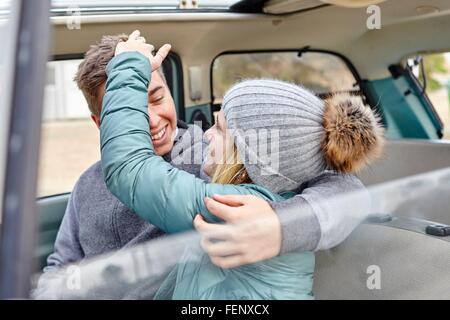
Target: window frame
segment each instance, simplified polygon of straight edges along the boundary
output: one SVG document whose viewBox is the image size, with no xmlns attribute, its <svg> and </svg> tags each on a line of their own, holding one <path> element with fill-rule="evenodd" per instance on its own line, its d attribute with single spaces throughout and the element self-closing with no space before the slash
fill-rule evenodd
<svg viewBox="0 0 450 320">
<path fill-rule="evenodd" d="M 443 139 L 444 133 L 444 123 L 428 95 L 427 91 L 427 87 L 424 87 L 419 78 L 415 76 L 412 69 L 407 64 L 407 60 L 416 56 L 420 56 L 422 59 L 422 64 L 424 55 L 437 54 L 442 54 L 450 52 L 450 51 L 441 51 L 439 52 L 419 52 L 412 54 L 410 54 L 401 60 L 398 65 L 393 65 L 389 66 L 389 70 L 394 78 L 397 78 L 403 75 L 410 80 L 412 84 L 414 89 L 418 95 L 418 98 L 423 100 L 423 102 L 430 113 L 432 120 L 438 127 L 437 133 L 439 140 Z"/>
<path fill-rule="evenodd" d="M 419 79 L 415 76 L 410 68 L 406 66 L 405 71 L 405 75 L 410 78 L 413 84 L 414 88 L 417 92 L 420 92 L 418 97 L 423 99 L 424 104 L 426 105 L 427 109 L 431 114 L 432 119 L 436 122 L 436 124 L 439 128 L 437 134 L 440 140 L 443 136 L 444 124 L 440 116 L 436 110 L 433 104 L 428 95 L 426 88 L 420 83 Z"/>
<path fill-rule="evenodd" d="M 182 63 L 180 58 L 178 54 L 171 51 L 168 56 L 170 63 L 165 66 L 166 67 L 164 71 L 169 88 L 173 97 L 176 109 L 177 115 L 177 119 L 185 121 L 185 105 L 184 98 L 183 75 Z M 84 53 L 71 53 L 69 54 L 59 54 L 51 56 L 48 62 L 56 61 L 60 61 L 77 60 L 84 59 Z M 57 193 L 53 194 L 44 195 L 36 197 L 36 201 L 38 201 L 58 196 L 70 194 L 72 191 L 62 191 Z"/>
<path fill-rule="evenodd" d="M 174 63 L 167 66 L 169 70 L 165 70 L 165 74 L 168 85 L 175 103 L 177 114 L 177 118 L 185 121 L 185 105 L 184 98 L 183 75 L 183 69 L 182 62 L 180 57 L 177 53 L 171 51 L 167 58 Z M 57 54 L 52 56 L 48 61 L 56 61 L 77 60 L 84 59 L 85 53 L 71 53 L 67 54 Z M 175 80 L 174 79 L 174 74 L 178 73 Z M 174 91 L 176 87 L 176 95 Z"/>
<path fill-rule="evenodd" d="M 224 55 L 250 54 L 269 53 L 308 53 L 306 52 L 328 54 L 336 57 L 342 60 L 356 80 L 355 85 L 359 85 L 359 90 L 364 102 L 369 105 L 371 109 L 380 114 L 376 103 L 373 99 L 367 87 L 367 80 L 362 78 L 353 64 L 345 55 L 335 51 L 323 49 L 313 48 L 307 46 L 299 49 L 272 49 L 250 50 L 234 50 L 224 51 L 215 56 L 212 61 L 210 67 L 210 81 L 211 115 L 220 110 L 220 105 L 214 104 L 214 100 L 213 67 L 216 59 Z"/>
</svg>

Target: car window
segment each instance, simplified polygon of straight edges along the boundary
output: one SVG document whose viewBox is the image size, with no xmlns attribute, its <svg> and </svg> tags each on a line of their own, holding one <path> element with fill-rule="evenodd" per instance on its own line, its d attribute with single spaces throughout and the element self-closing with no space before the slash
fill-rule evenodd
<svg viewBox="0 0 450 320">
<path fill-rule="evenodd" d="M 40 152 L 38 187 L 38 196 L 43 196 L 61 193 L 70 192 L 79 175 L 92 164 L 100 159 L 99 144 L 99 131 L 94 123 L 90 118 L 90 113 L 85 98 L 73 80 L 74 75 L 81 60 L 64 60 L 62 61 L 52 61 L 47 63 L 47 80 L 45 91 Z"/>
<path fill-rule="evenodd" d="M 82 60 L 72 59 L 66 60 L 51 61 L 47 63 L 47 71 L 43 115 L 41 130 L 41 138 L 39 168 L 37 188 L 37 197 L 40 197 L 70 192 L 81 174 L 93 164 L 100 160 L 99 131 L 95 124 L 91 119 L 91 115 L 84 97 L 73 80 L 77 67 Z M 165 60 L 163 68 L 169 88 L 173 93 L 178 84 L 177 74 L 180 70 L 172 55 Z M 177 109 L 181 108 L 179 99 L 177 94 L 174 98 Z M 176 91 L 180 91 L 179 87 Z"/>
<path fill-rule="evenodd" d="M 450 52 L 444 52 L 446 53 L 424 54 L 420 56 L 423 61 L 423 68 L 415 62 L 418 58 L 410 58 L 407 62 L 412 68 L 413 73 L 424 87 L 425 85 L 425 91 L 435 110 L 439 116 L 443 124 L 443 139 L 450 140 Z M 425 83 L 424 79 L 423 75 L 425 75 Z"/>
<path fill-rule="evenodd" d="M 336 92 L 345 91 L 359 91 L 356 79 L 344 61 L 339 57 L 330 53 L 316 52 L 304 52 L 300 55 L 296 52 L 268 52 L 266 53 L 242 53 L 224 54 L 215 59 L 212 70 L 213 92 L 213 104 L 220 104 L 225 92 L 236 82 L 244 79 L 253 78 L 273 78 L 303 85 L 320 95 L 325 95 Z"/>
</svg>

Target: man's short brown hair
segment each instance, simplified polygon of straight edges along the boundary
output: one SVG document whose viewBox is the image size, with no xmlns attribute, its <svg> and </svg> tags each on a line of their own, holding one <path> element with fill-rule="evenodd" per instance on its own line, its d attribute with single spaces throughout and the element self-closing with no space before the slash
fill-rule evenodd
<svg viewBox="0 0 450 320">
<path fill-rule="evenodd" d="M 73 80 L 77 83 L 78 88 L 82 91 L 87 101 L 91 113 L 100 117 L 102 97 L 99 97 L 99 89 L 107 81 L 106 67 L 109 62 L 114 56 L 116 47 L 119 42 L 128 40 L 128 35 L 124 34 L 120 34 L 118 35 L 105 35 L 98 43 L 91 45 L 90 49 L 86 52 L 84 59 L 78 67 L 78 70 Z M 158 70 L 164 82 L 167 82 L 160 67 Z"/>
</svg>

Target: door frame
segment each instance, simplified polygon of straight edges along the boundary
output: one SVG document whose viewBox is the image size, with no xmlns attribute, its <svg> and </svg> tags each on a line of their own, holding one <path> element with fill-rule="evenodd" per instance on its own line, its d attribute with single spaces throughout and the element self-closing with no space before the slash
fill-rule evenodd
<svg viewBox="0 0 450 320">
<path fill-rule="evenodd" d="M 17 0 L 17 33 L 13 43 L 16 53 L 16 58 L 12 67 L 10 115 L 9 120 L 9 129 L 7 134 L 5 175 L 2 207 L 2 220 L 0 238 L 0 299 L 28 298 L 34 261 L 34 252 L 36 240 L 36 205 L 35 201 L 37 170 L 43 101 L 47 58 L 48 60 L 50 24 L 50 0 Z"/>
</svg>

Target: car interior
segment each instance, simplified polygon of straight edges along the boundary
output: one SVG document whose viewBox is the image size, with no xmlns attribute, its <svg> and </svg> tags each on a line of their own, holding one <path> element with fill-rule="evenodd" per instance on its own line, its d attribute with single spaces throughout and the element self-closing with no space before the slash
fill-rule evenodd
<svg viewBox="0 0 450 320">
<path fill-rule="evenodd" d="M 117 8 L 82 12 L 80 29 L 67 28 L 67 13 L 56 9 L 52 11 L 50 61 L 82 59 L 84 52 L 103 35 L 125 33 L 139 29 L 156 48 L 168 42 L 172 45 L 172 53 L 165 63 L 164 70 L 177 107 L 178 118 L 188 123 L 200 122 L 204 129 L 212 124 L 214 112 L 220 109 L 220 94 L 214 83 L 216 70 L 222 65 L 233 64 L 232 56 L 286 53 L 299 57 L 315 54 L 329 56 L 339 61 L 353 78 L 351 85 L 343 89 L 361 97 L 363 101 L 379 114 L 386 128 L 387 143 L 383 158 L 358 175 L 365 185 L 369 187 L 448 167 L 450 163 L 450 143 L 443 138 L 444 126 L 419 82 L 404 59 L 421 54 L 450 51 L 450 42 L 445 35 L 450 33 L 450 2 L 445 0 L 405 0 L 365 1 L 365 6 L 354 7 L 354 1 L 284 0 L 244 1 L 232 4 L 227 10 L 192 8 L 134 10 Z M 317 299 L 450 299 L 450 236 L 429 235 L 425 228 L 431 223 L 450 224 L 450 214 L 442 199 L 436 199 L 431 206 L 420 206 L 420 215 L 405 206 L 384 214 L 390 215 L 389 221 L 367 221 L 359 227 L 341 244 L 333 249 L 317 252 L 314 291 Z M 53 250 L 53 245 L 70 193 L 42 196 L 37 199 L 39 228 L 36 252 L 36 270 L 41 270 L 47 257 Z M 370 265 L 378 265 L 383 271 L 383 290 L 371 290 L 365 285 Z M 367 6 L 374 3 L 381 8 L 381 29 L 368 29 L 365 22 L 368 18 Z M 239 80 L 240 74 L 231 74 L 229 82 Z M 279 64 L 268 72 L 277 75 Z M 324 95 L 333 93 L 322 88 L 318 93 Z M 449 191 L 449 178 L 441 192 Z"/>
</svg>

